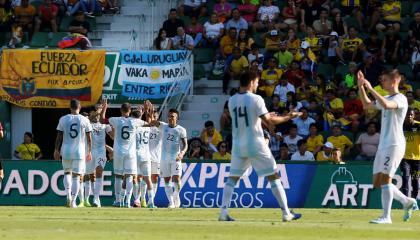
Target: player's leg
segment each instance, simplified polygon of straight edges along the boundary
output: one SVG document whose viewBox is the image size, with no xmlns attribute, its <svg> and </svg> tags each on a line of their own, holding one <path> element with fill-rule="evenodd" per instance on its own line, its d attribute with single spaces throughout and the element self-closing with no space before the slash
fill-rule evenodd
<svg viewBox="0 0 420 240">
<path fill-rule="evenodd" d="M 176 208 L 179 208 L 181 205 L 180 197 L 180 193 L 182 186 L 181 178 L 182 174 L 182 165 L 181 161 L 177 161 L 173 162 L 171 167 L 172 171 L 172 180 L 174 188 L 174 195 L 173 193 L 174 199 L 174 203 Z"/>
<path fill-rule="evenodd" d="M 100 165 L 98 165 L 95 170 L 96 180 L 94 186 L 94 197 L 93 206 L 96 207 L 101 207 L 100 196 L 103 186 L 103 167 Z"/>
<path fill-rule="evenodd" d="M 134 200 L 133 207 L 137 207 L 137 208 L 141 207 L 140 200 L 140 184 L 143 179 L 143 177 L 138 168 L 138 173 L 141 175 L 137 175 L 136 180 L 134 186 L 133 194 L 134 198 Z"/>
<path fill-rule="evenodd" d="M 148 208 L 155 208 L 154 203 L 154 192 L 150 176 L 146 176 L 144 179 L 146 183 L 147 189 L 148 200 L 147 205 Z"/>
<path fill-rule="evenodd" d="M 407 196 L 411 196 L 409 194 L 409 183 L 411 178 L 410 177 L 410 173 L 411 171 L 409 162 L 406 160 L 404 159 L 401 161 L 400 168 L 402 180 L 401 192 Z"/>
<path fill-rule="evenodd" d="M 131 199 L 133 191 L 133 186 L 134 178 L 137 174 L 137 159 L 136 155 L 130 156 L 132 155 L 128 156 L 124 160 L 124 170 L 126 187 L 125 196 L 125 202 L 124 206 L 128 208 L 132 207 L 131 206 Z"/>
<path fill-rule="evenodd" d="M 84 201 L 85 197 L 84 192 L 84 187 L 85 175 L 81 175 L 80 177 L 80 181 L 79 184 L 80 184 L 78 196 L 79 200 L 79 204 L 76 206 L 80 207 L 84 207 Z"/>
<path fill-rule="evenodd" d="M 141 203 L 142 207 L 149 207 L 153 208 L 154 206 L 153 202 L 154 200 L 154 194 L 152 189 L 151 178 L 151 162 L 149 161 L 145 161 L 141 163 L 141 165 L 140 169 L 143 176 L 142 186 Z M 147 192 L 148 199 L 148 203 L 146 203 L 146 194 Z"/>
<path fill-rule="evenodd" d="M 160 163 L 156 162 L 151 162 L 151 179 L 153 191 L 154 196 L 155 196 L 158 188 L 158 182 L 160 171 Z"/>
<path fill-rule="evenodd" d="M 163 161 L 165 162 L 161 162 L 161 175 L 164 179 L 165 185 L 165 191 L 168 201 L 169 201 L 168 208 L 174 208 L 173 189 L 172 185 L 171 184 L 171 165 L 169 161 Z"/>
<path fill-rule="evenodd" d="M 64 172 L 63 183 L 65 189 L 66 195 L 66 206 L 69 207 L 71 206 L 71 200 L 72 194 L 71 196 L 72 184 L 72 174 L 71 169 L 72 171 L 72 165 L 71 160 L 64 160 L 63 158 L 62 163 Z"/>
<path fill-rule="evenodd" d="M 83 176 L 86 167 L 85 162 L 84 160 L 73 160 L 71 161 L 72 169 L 72 186 L 71 191 L 72 199 L 71 206 L 72 208 L 76 208 L 77 207 L 76 202 L 77 197 L 80 190 L 80 186 L 81 176 Z"/>
<path fill-rule="evenodd" d="M 89 200 L 91 195 L 92 195 L 94 187 L 95 181 L 95 174 L 93 173 L 86 176 L 87 178 L 85 181 L 85 198 L 84 203 L 85 207 L 91 207 L 90 200 Z"/>
<path fill-rule="evenodd" d="M 114 190 L 115 200 L 113 206 L 118 207 L 120 206 L 122 202 L 121 198 L 121 194 L 123 190 L 122 186 L 123 184 L 123 175 L 124 171 L 123 160 L 124 159 L 122 155 L 118 154 L 115 154 L 118 152 L 114 152 L 113 162 L 114 172 Z"/>
</svg>

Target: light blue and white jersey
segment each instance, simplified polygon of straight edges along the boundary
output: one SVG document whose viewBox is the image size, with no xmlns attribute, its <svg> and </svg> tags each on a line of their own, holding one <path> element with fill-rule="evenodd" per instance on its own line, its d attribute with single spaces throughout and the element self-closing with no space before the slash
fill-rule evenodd
<svg viewBox="0 0 420 240">
<path fill-rule="evenodd" d="M 136 133 L 136 145 L 137 161 L 143 162 L 146 161 L 150 161 L 149 141 L 150 133 L 150 127 L 138 127 Z"/>
<path fill-rule="evenodd" d="M 260 117 L 268 113 L 265 103 L 262 97 L 252 93 L 246 92 L 244 93 L 238 93 L 231 97 L 230 98 L 228 104 L 229 111 L 232 118 L 232 139 L 233 143 L 232 150 L 232 156 L 238 157 L 240 158 L 255 157 L 262 153 L 271 152 L 265 141 Z"/>
<path fill-rule="evenodd" d="M 145 122 L 140 119 L 133 118 L 129 117 L 113 117 L 109 119 L 110 125 L 114 128 L 115 132 L 114 133 L 114 143 L 113 147 L 114 155 L 122 156 L 123 155 L 129 155 L 133 157 L 136 156 L 136 136 L 137 128 L 143 126 Z"/>
<path fill-rule="evenodd" d="M 102 156 L 106 155 L 106 134 L 112 131 L 110 125 L 104 124 L 98 122 L 96 123 L 92 123 L 92 152 L 100 156 Z"/>
<path fill-rule="evenodd" d="M 160 125 L 160 130 L 162 133 L 162 144 L 161 161 L 167 161 L 165 162 L 171 161 L 175 162 L 177 157 L 181 150 L 183 145 L 182 144 L 182 139 L 186 139 L 187 137 L 186 129 L 179 125 L 175 127 L 171 127 L 166 123 L 161 122 Z"/>
<path fill-rule="evenodd" d="M 157 162 L 159 163 L 160 161 L 162 149 L 162 136 L 160 128 L 156 127 L 151 127 L 150 130 L 149 142 L 149 146 L 151 161 L 153 162 Z"/>
<path fill-rule="evenodd" d="M 85 117 L 79 114 L 77 115 L 73 114 L 69 114 L 60 118 L 57 130 L 63 132 L 63 140 L 61 148 L 61 155 L 63 160 L 85 160 L 86 156 L 87 143 L 86 133 L 92 132 L 92 127 L 89 120 Z"/>
</svg>

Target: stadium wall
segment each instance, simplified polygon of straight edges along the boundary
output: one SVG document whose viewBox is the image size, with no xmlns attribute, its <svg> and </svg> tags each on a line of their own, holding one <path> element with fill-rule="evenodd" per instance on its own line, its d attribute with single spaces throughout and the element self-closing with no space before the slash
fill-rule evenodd
<svg viewBox="0 0 420 240">
<path fill-rule="evenodd" d="M 289 205 L 293 208 L 300 208 L 304 207 L 317 208 L 380 208 L 380 191 L 374 190 L 371 181 L 372 165 L 360 162 L 343 165 L 308 163 L 287 163 L 278 164 L 279 174 L 287 193 Z M 63 173 L 60 161 L 28 161 L 9 160 L 3 161 L 5 175 L 0 192 L 0 205 L 32 205 L 59 206 L 65 204 L 65 194 L 63 184 Z M 220 207 L 224 183 L 229 173 L 229 163 L 213 162 L 188 162 L 183 164 L 183 187 L 181 193 L 182 206 L 190 208 L 209 208 Z M 248 171 L 241 180 L 235 190 L 231 206 L 242 208 L 268 208 L 279 207 L 272 195 L 269 184 L 266 179 L 257 177 L 255 171 Z M 112 195 L 113 187 L 112 164 L 107 164 L 104 174 L 104 186 L 101 199 L 103 206 L 110 206 L 114 199 Z M 157 207 L 167 207 L 167 202 L 162 181 L 160 183 L 155 200 Z M 393 179 L 399 188 L 401 184 L 401 176 L 397 175 Z"/>
</svg>

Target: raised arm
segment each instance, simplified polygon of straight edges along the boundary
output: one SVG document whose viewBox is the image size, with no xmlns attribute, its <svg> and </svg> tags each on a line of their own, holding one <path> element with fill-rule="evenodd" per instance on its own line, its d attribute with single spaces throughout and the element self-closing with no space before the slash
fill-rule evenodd
<svg viewBox="0 0 420 240">
<path fill-rule="evenodd" d="M 103 123 L 104 123 L 104 121 L 106 118 L 106 114 L 108 106 L 108 104 L 107 99 L 105 99 L 101 101 L 102 109 L 100 115 L 100 122 Z"/>
<path fill-rule="evenodd" d="M 365 80 L 363 73 L 359 70 L 357 74 L 358 80 L 357 80 L 359 91 L 359 95 L 364 108 L 364 109 L 373 108 L 374 108 L 374 104 L 373 103 L 369 98 L 366 92 L 364 84 Z"/>
<path fill-rule="evenodd" d="M 371 86 L 370 82 L 363 77 L 363 82 L 362 83 L 364 88 L 371 92 L 374 97 L 383 108 L 388 109 L 394 109 L 398 108 L 398 104 L 394 101 L 390 100 L 388 100 L 385 98 L 380 94 Z M 358 77 L 361 72 L 359 70 Z M 359 85 L 359 81 L 358 79 L 358 83 Z M 372 105 L 374 104 L 372 103 L 371 103 Z M 361 75 L 363 76 L 363 74 Z M 365 94 L 366 96 L 366 93 Z M 363 104 L 363 101 L 362 102 Z"/>
<path fill-rule="evenodd" d="M 63 133 L 62 131 L 58 131 L 57 134 L 55 144 L 54 159 L 56 160 L 60 160 L 60 149 L 63 139 Z"/>
</svg>

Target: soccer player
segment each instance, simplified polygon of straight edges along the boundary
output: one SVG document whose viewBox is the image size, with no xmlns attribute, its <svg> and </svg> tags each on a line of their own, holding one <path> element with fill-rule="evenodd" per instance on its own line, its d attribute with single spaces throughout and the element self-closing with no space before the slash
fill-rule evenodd
<svg viewBox="0 0 420 240">
<path fill-rule="evenodd" d="M 180 199 L 179 195 L 181 188 L 182 162 L 181 162 L 188 148 L 186 129 L 179 125 L 177 123 L 179 116 L 179 112 L 175 109 L 170 109 L 168 115 L 168 123 L 160 122 L 155 121 L 162 135 L 161 162 L 161 175 L 164 179 L 165 183 L 165 190 L 169 203 L 168 208 L 180 208 Z M 173 186 L 170 184 L 172 180 Z"/>
<path fill-rule="evenodd" d="M 387 71 L 383 76 L 383 88 L 390 94 L 384 97 L 378 93 L 365 78 L 361 71 L 358 72 L 358 84 L 360 97 L 365 109 L 376 107 L 382 111 L 381 116 L 381 127 L 380 139 L 377 153 L 374 161 L 373 172 L 373 184 L 375 188 L 381 188 L 383 215 L 376 219 L 370 221 L 370 223 L 379 224 L 392 224 L 391 213 L 392 202 L 394 198 L 403 204 L 405 212 L 403 220 L 408 221 L 411 217 L 412 211 L 418 209 L 417 204 L 415 199 L 406 197 L 396 186 L 392 184 L 392 179 L 404 155 L 405 151 L 406 143 L 403 131 L 403 124 L 407 112 L 408 106 L 407 98 L 398 91 L 401 78 L 398 70 Z M 367 94 L 367 90 L 375 97 L 375 101 L 370 100 Z"/>
<path fill-rule="evenodd" d="M 142 127 L 144 125 L 144 121 L 130 117 L 131 109 L 131 105 L 128 103 L 123 103 L 120 109 L 121 113 L 121 117 L 110 117 L 109 122 L 113 129 L 114 144 L 113 151 L 113 160 L 115 180 L 114 184 L 115 190 L 115 199 L 114 206 L 131 208 L 131 198 L 133 191 L 133 181 L 134 177 L 137 173 L 136 139 L 136 132 L 138 127 Z M 124 177 L 126 189 L 123 191 L 123 175 Z M 139 112 L 143 109 L 138 108 Z"/>
<path fill-rule="evenodd" d="M 229 111 L 233 121 L 232 126 L 233 145 L 230 171 L 230 175 L 224 187 L 223 194 L 221 211 L 219 217 L 219 221 L 235 221 L 229 216 L 228 211 L 235 185 L 248 168 L 252 166 L 259 176 L 267 177 L 270 183 L 273 194 L 277 200 L 283 213 L 283 221 L 289 221 L 299 219 L 301 214 L 291 212 L 288 208 L 286 194 L 278 175 L 276 162 L 269 148 L 264 139 L 263 130 L 261 126 L 261 120 L 263 120 L 266 126 L 271 126 L 285 122 L 301 115 L 301 113 L 295 112 L 291 112 L 286 116 L 278 116 L 268 113 L 263 98 L 255 94 L 258 87 L 258 75 L 251 71 L 240 76 L 240 88 L 239 92 L 230 98 L 228 103 Z"/>
<path fill-rule="evenodd" d="M 415 120 L 415 113 L 413 109 L 409 108 L 407 112 L 406 120 L 404 126 L 404 133 L 406 140 L 406 149 L 404 157 L 401 163 L 400 168 L 402 175 L 402 186 L 401 190 L 406 196 L 410 196 L 409 191 L 409 183 L 411 179 L 412 190 L 411 195 L 412 198 L 416 199 L 418 195 L 419 186 L 420 170 L 420 122 Z"/>
<path fill-rule="evenodd" d="M 152 126 L 150 129 L 149 146 L 151 161 L 151 180 L 152 184 L 153 194 L 155 197 L 158 187 L 158 182 L 160 171 L 160 163 L 162 148 L 162 133 L 158 127 Z M 159 121 L 159 114 L 156 110 L 154 113 L 153 120 Z"/>
<path fill-rule="evenodd" d="M 87 118 L 79 114 L 81 107 L 79 100 L 74 99 L 70 101 L 70 107 L 71 113 L 60 118 L 57 130 L 58 131 L 55 144 L 54 159 L 59 160 L 61 154 L 64 173 L 64 186 L 66 190 L 67 200 L 67 207 L 77 208 L 76 200 L 80 187 L 80 177 L 84 174 L 86 166 L 86 161 L 91 161 L 92 155 L 91 157 L 92 141 L 91 136 L 92 126 Z"/>
</svg>

